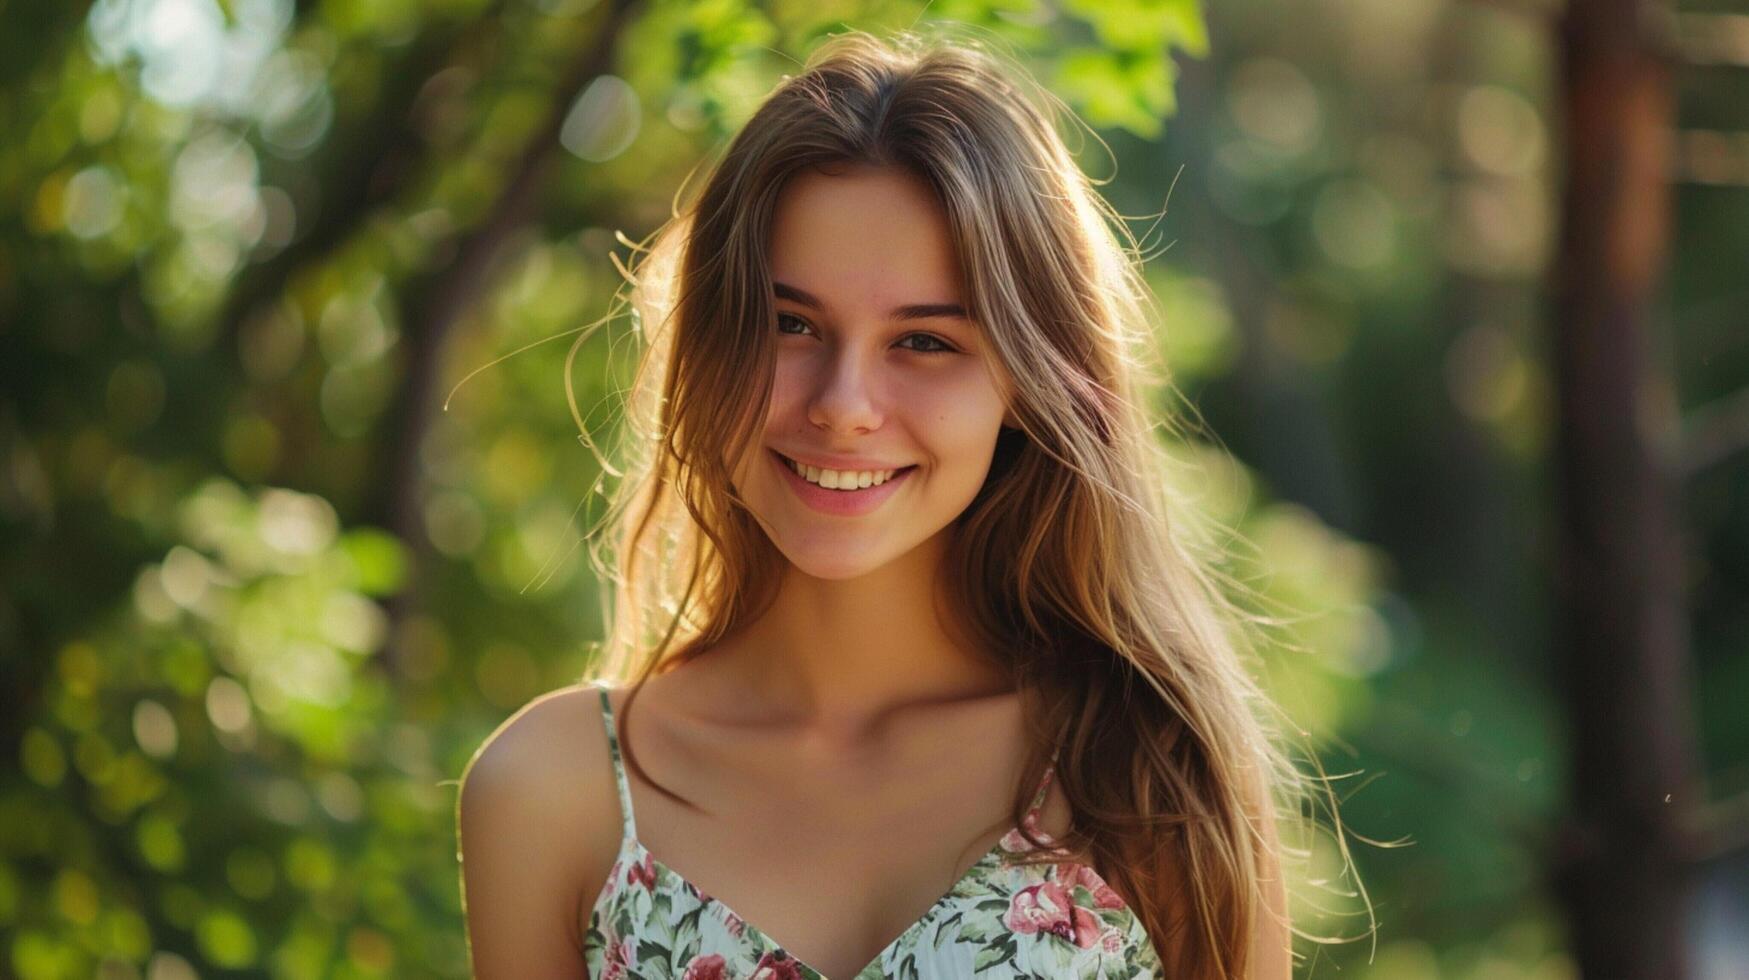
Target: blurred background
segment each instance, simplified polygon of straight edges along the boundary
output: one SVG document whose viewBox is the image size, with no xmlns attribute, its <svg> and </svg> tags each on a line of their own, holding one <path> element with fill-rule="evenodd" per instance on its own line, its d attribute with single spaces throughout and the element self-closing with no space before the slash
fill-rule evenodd
<svg viewBox="0 0 1749 980">
<path fill-rule="evenodd" d="M 1269 687 L 1308 732 L 1335 784 L 1358 883 L 1327 836 L 1295 891 L 1297 925 L 1350 943 L 1300 944 L 1302 978 L 1743 978 L 1749 966 L 1749 10 L 1720 0 L 1375 0 L 794 2 L 567 0 L 40 0 L 0 3 L 0 976 L 22 977 L 466 977 L 454 828 L 455 781 L 484 736 L 531 697 L 577 680 L 602 636 L 598 582 L 580 535 L 602 513 L 598 466 L 578 430 L 606 445 L 635 354 L 623 323 L 595 335 L 565 363 L 577 329 L 605 314 L 630 248 L 664 220 L 684 179 L 828 31 L 965 23 L 1007 47 L 1096 132 L 1065 134 L 1145 248 L 1172 379 L 1217 439 L 1180 448 L 1210 461 L 1202 501 L 1247 538 L 1230 569 L 1303 616 L 1266 652 Z"/>
</svg>

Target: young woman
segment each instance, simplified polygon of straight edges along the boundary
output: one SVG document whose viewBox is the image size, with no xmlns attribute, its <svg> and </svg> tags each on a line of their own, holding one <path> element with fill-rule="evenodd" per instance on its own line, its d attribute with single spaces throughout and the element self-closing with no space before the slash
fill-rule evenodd
<svg viewBox="0 0 1749 980">
<path fill-rule="evenodd" d="M 1272 710 L 1241 662 L 1243 618 L 1224 599 L 1189 512 L 1173 496 L 1143 383 L 1157 378 L 1140 261 L 1053 127 L 1050 96 L 975 43 L 836 35 L 769 96 L 629 278 L 646 357 L 631 395 L 631 460 L 612 512 L 618 593 L 600 666 L 587 680 L 528 704 L 482 745 L 465 776 L 459 811 L 470 949 L 477 977 L 797 978 L 1148 977 L 1288 980 L 1291 945 L 1274 810 L 1297 805 L 1304 783 L 1262 716 Z"/>
</svg>

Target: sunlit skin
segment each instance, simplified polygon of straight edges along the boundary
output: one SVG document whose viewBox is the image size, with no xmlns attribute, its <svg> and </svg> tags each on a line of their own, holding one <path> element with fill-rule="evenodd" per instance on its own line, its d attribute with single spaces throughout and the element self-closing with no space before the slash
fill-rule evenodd
<svg viewBox="0 0 1749 980">
<path fill-rule="evenodd" d="M 1007 687 L 989 660 L 962 646 L 936 614 L 932 594 L 953 521 L 966 509 L 986 480 L 1001 427 L 1013 423 L 1002 388 L 982 355 L 979 327 L 955 315 L 895 320 L 893 309 L 914 304 L 964 305 L 958 266 L 944 211 L 926 183 L 900 171 L 859 168 L 830 175 L 805 170 L 787 183 L 775 211 L 770 242 L 776 358 L 773 392 L 762 440 L 737 463 L 733 482 L 789 567 L 775 605 L 731 644 L 735 687 L 827 741 L 854 742 L 895 706 L 920 699 L 994 693 Z M 826 515 L 810 508 L 795 494 L 769 453 L 775 448 L 789 455 L 853 454 L 917 468 L 877 510 L 856 517 Z"/>
</svg>

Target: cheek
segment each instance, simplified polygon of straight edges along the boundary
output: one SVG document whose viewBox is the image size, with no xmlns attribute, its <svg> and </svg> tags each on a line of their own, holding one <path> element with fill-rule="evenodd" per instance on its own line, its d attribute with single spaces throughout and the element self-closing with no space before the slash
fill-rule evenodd
<svg viewBox="0 0 1749 980">
<path fill-rule="evenodd" d="M 785 356 L 780 352 L 774 369 L 773 384 L 768 409 L 768 418 L 778 419 L 789 413 L 805 409 L 805 393 L 810 390 L 809 372 L 805 363 L 799 358 Z"/>
<path fill-rule="evenodd" d="M 926 435 L 939 434 L 963 439 L 982 427 L 982 419 L 986 413 L 977 392 L 950 386 L 920 386 L 905 392 L 897 399 L 898 409 L 908 421 Z"/>
<path fill-rule="evenodd" d="M 999 421 L 1004 405 L 1002 397 L 993 380 L 981 364 L 967 358 L 950 368 L 897 376 L 893 389 L 894 401 L 915 412 L 931 412 L 937 415 L 958 416 L 976 427 L 988 416 L 993 416 Z"/>
</svg>

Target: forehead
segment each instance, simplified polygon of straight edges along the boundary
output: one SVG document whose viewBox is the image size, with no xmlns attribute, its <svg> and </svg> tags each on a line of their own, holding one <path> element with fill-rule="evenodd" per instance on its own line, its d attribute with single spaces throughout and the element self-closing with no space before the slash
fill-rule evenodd
<svg viewBox="0 0 1749 980">
<path fill-rule="evenodd" d="M 896 170 L 863 168 L 834 176 L 807 169 L 788 180 L 780 194 L 773 218 L 769 248 L 773 278 L 802 287 L 832 305 L 881 309 L 896 303 L 960 301 L 958 266 L 945 211 L 927 183 L 916 176 Z"/>
</svg>

